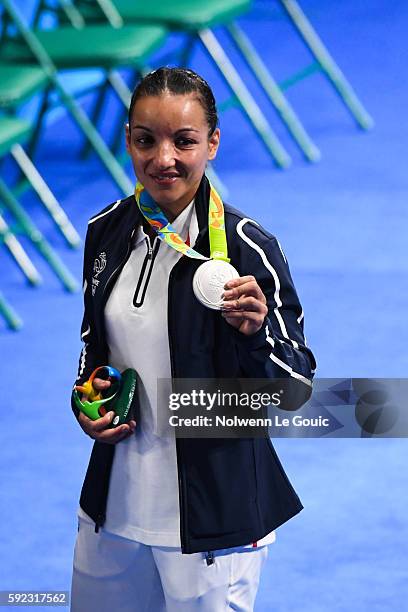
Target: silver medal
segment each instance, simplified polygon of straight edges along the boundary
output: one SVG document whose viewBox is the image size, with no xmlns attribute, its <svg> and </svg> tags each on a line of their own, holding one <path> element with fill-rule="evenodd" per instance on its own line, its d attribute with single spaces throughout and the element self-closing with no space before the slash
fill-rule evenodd
<svg viewBox="0 0 408 612">
<path fill-rule="evenodd" d="M 196 297 L 203 305 L 211 309 L 220 310 L 222 305 L 223 300 L 221 297 L 224 291 L 224 285 L 231 280 L 239 277 L 237 270 L 230 264 L 222 260 L 209 260 L 201 265 L 196 271 L 193 278 L 193 290 Z"/>
</svg>

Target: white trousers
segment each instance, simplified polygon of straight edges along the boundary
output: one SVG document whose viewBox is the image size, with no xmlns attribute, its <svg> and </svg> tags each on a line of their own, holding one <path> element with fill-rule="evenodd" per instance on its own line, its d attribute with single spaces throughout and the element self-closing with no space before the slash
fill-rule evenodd
<svg viewBox="0 0 408 612">
<path fill-rule="evenodd" d="M 182 554 L 180 549 L 145 545 L 101 530 L 95 533 L 93 524 L 80 519 L 75 551 L 71 596 L 71 612 L 151 612 L 220 612 L 230 610 L 241 612 L 251 612 L 253 609 L 262 567 L 267 556 L 267 546 L 256 548 L 232 548 L 214 551 L 214 564 L 207 565 L 205 553 Z"/>
</svg>

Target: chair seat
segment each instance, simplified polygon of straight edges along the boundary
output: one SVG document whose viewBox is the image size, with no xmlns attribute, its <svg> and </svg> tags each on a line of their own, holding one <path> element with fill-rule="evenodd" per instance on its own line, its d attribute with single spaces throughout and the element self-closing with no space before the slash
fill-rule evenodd
<svg viewBox="0 0 408 612">
<path fill-rule="evenodd" d="M 30 123 L 24 120 L 14 117 L 0 116 L 0 156 L 8 154 L 13 145 L 18 143 L 21 144 L 27 140 L 30 134 L 32 128 Z"/>
<path fill-rule="evenodd" d="M 158 25 L 147 26 L 141 25 L 128 26 L 118 29 L 107 26 L 95 24 L 87 26 L 81 29 L 76 29 L 70 26 L 64 26 L 49 30 L 39 30 L 35 32 L 38 39 L 54 63 L 59 68 L 85 68 L 94 67 L 113 68 L 118 66 L 143 64 L 150 54 L 162 44 L 167 34 L 166 29 Z M 20 62 L 35 61 L 27 47 L 11 42 L 2 51 L 2 56 L 7 58 L 7 60 Z"/>
<path fill-rule="evenodd" d="M 0 62 L 0 108 L 9 108 L 18 105 L 31 97 L 36 92 L 45 88 L 48 79 L 41 67 L 27 65 L 25 66 L 5 64 Z"/>
<path fill-rule="evenodd" d="M 153 23 L 162 23 L 174 29 L 191 30 L 210 28 L 229 22 L 251 9 L 252 0 L 149 0 L 114 0 L 114 3 L 125 22 L 138 21 L 147 21 Z"/>
</svg>

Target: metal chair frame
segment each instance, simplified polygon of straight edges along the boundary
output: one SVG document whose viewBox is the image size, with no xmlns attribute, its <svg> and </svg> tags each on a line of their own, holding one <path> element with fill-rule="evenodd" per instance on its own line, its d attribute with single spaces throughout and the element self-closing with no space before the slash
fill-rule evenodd
<svg viewBox="0 0 408 612">
<path fill-rule="evenodd" d="M 320 160 L 320 151 L 310 138 L 292 107 L 283 93 L 290 87 L 301 80 L 317 72 L 324 74 L 360 128 L 366 130 L 373 126 L 373 121 L 355 93 L 352 87 L 332 57 L 296 0 L 276 0 L 277 7 L 290 22 L 298 35 L 314 58 L 313 63 L 280 83 L 273 78 L 270 71 L 250 40 L 235 20 L 223 25 L 224 29 L 237 50 L 244 59 L 307 160 L 313 162 Z M 278 165 L 284 167 L 290 164 L 286 151 L 282 151 L 282 147 L 274 138 L 270 139 L 269 126 L 235 68 L 223 49 L 212 30 L 204 29 L 188 34 L 185 46 L 180 56 L 181 65 L 187 65 L 195 42 L 198 39 L 223 76 L 232 93 L 232 99 L 222 106 L 238 105 L 246 114 L 260 137 L 271 153 Z M 87 4 L 94 4 L 107 20 L 112 14 L 118 24 L 121 16 L 112 0 L 88 0 Z M 80 6 L 85 0 L 75 0 L 75 4 Z"/>
<path fill-rule="evenodd" d="M 3 38 L 7 33 L 7 25 L 12 24 L 17 31 L 19 41 L 27 46 L 37 63 L 41 67 L 48 79 L 50 91 L 55 91 L 61 104 L 65 107 L 87 139 L 122 192 L 127 195 L 132 189 L 132 184 L 125 172 L 95 128 L 90 119 L 73 97 L 62 84 L 56 68 L 43 47 L 40 43 L 32 30 L 27 26 L 11 0 L 2 0 L 3 8 Z M 43 112 L 48 106 L 48 95 L 43 99 Z M 5 15 L 9 21 L 5 25 Z M 39 126 L 37 133 L 41 130 Z"/>
</svg>

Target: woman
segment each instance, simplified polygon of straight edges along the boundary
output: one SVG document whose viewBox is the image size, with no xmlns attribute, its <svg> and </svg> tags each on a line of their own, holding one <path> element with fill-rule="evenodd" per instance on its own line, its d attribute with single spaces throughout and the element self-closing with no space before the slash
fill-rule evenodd
<svg viewBox="0 0 408 612">
<path fill-rule="evenodd" d="M 159 434 L 157 379 L 179 378 L 292 377 L 310 386 L 315 364 L 303 337 L 303 315 L 285 258 L 275 237 L 238 211 L 221 203 L 205 176 L 206 163 L 216 157 L 220 134 L 214 97 L 207 83 L 191 70 L 163 67 L 147 75 L 133 92 L 125 141 L 139 182 L 134 195 L 111 205 L 90 220 L 85 249 L 83 342 L 77 384 L 82 384 L 96 367 L 109 363 L 119 369 L 134 368 L 139 376 L 140 417 L 111 430 L 112 411 L 94 422 L 72 406 L 83 430 L 95 441 L 81 496 L 72 590 L 72 610 L 150 610 L 185 611 L 252 610 L 268 543 L 274 540 L 274 529 L 303 509 L 281 466 L 269 438 L 215 439 L 177 439 Z M 195 273 L 211 255 L 212 265 L 222 266 L 228 259 L 238 272 L 225 286 L 221 302 L 209 304 L 199 295 Z M 214 205 L 222 219 L 214 230 Z M 110 384 L 98 379 L 93 386 L 102 390 Z M 172 241 L 162 231 L 168 222 L 171 230 Z M 220 230 L 220 239 L 214 249 L 215 230 Z"/>
</svg>

